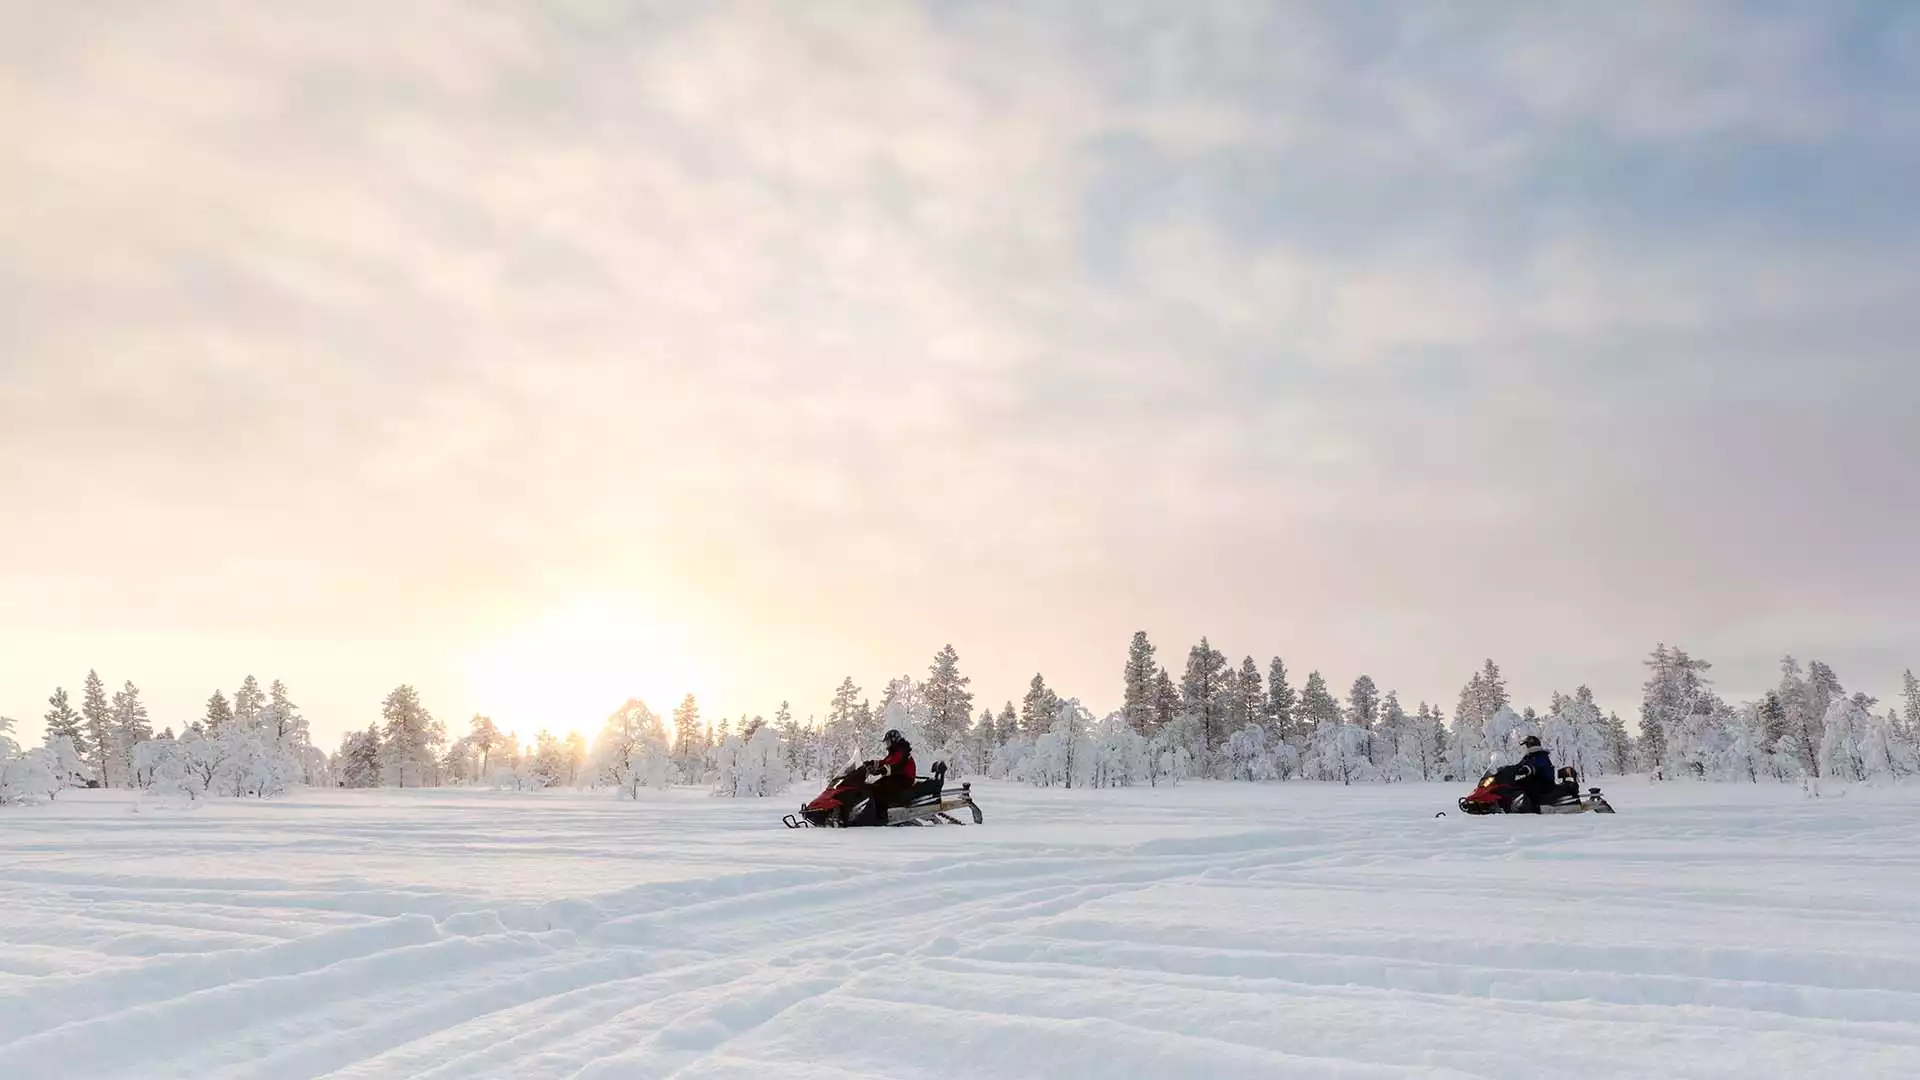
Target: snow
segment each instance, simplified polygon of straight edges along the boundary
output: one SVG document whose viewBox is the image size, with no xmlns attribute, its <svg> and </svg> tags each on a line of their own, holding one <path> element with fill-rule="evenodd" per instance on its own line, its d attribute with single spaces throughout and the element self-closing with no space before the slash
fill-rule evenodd
<svg viewBox="0 0 1920 1080">
<path fill-rule="evenodd" d="M 53 803 L 0 810 L 0 1077 L 676 1077 L 693 1080 L 1387 1077 L 1909 1077 L 1920 1072 L 1920 785 L 1831 787 L 1817 800 L 1795 786 L 1613 781 L 1606 786 L 1620 813 L 1546 818 L 1433 818 L 1464 785 L 1206 784 L 1090 791 L 979 784 L 985 827 L 789 833 L 776 820 L 800 799 L 715 799 L 690 790 L 631 792 L 295 791 L 283 799 L 174 803 L 115 792 L 69 791 Z"/>
</svg>

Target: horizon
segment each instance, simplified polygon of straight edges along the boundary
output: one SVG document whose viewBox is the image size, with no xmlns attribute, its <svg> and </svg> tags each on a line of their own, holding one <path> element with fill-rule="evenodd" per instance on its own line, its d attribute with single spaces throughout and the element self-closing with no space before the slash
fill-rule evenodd
<svg viewBox="0 0 1920 1080">
<path fill-rule="evenodd" d="M 592 0 L 567 6 L 420 4 L 382 13 L 224 4 L 133 12 L 74 6 L 0 12 L 0 435 L 0 709 L 34 739 L 55 686 L 76 695 L 87 671 L 139 685 L 157 726 L 181 726 L 247 674 L 284 680 L 328 751 L 403 682 L 452 730 L 481 713 L 518 732 L 593 730 L 629 696 L 665 715 L 690 691 L 709 717 L 817 713 L 847 674 L 872 694 L 952 642 L 982 701 L 1018 700 L 1033 672 L 1102 713 L 1117 705 L 1128 636 L 1144 627 L 1176 677 L 1194 642 L 1322 673 L 1339 696 L 1358 674 L 1451 711 L 1464 681 L 1490 656 L 1524 704 L 1589 684 L 1605 709 L 1634 717 L 1647 653 L 1661 640 L 1711 662 L 1716 688 L 1737 702 L 1774 684 L 1781 655 L 1821 659 L 1884 704 L 1920 657 L 1920 469 L 1920 228 L 1904 180 L 1920 162 L 1920 9 L 1867 3 L 1794 8 L 1718 4 L 1527 11 L 1244 4 L 1048 13 L 1006 5 L 722 5 L 681 12 Z"/>
</svg>

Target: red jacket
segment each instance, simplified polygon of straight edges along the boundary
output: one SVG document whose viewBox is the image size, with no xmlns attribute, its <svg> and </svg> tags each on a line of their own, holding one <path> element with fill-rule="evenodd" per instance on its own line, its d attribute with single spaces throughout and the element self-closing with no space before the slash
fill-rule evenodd
<svg viewBox="0 0 1920 1080">
<path fill-rule="evenodd" d="M 914 759 L 909 751 L 895 749 L 878 763 L 886 775 L 903 777 L 905 783 L 910 784 L 916 780 L 916 767 Z"/>
</svg>

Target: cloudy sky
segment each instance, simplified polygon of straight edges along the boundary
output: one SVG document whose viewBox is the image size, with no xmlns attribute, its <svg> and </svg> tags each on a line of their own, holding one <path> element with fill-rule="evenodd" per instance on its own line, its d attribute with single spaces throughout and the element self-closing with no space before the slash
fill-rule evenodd
<svg viewBox="0 0 1920 1080">
<path fill-rule="evenodd" d="M 597 722 L 630 689 L 658 703 L 692 688 L 724 712 L 817 711 L 845 673 L 872 689 L 952 641 L 984 696 L 1016 698 L 1035 669 L 1097 708 L 1115 705 L 1126 638 L 1147 628 L 1175 671 L 1198 636 L 1347 685 L 1356 674 L 1450 706 L 1471 668 L 1492 655 L 1527 701 L 1585 682 L 1630 713 L 1645 651 L 1665 639 L 1712 659 L 1723 692 L 1752 693 L 1785 650 L 1830 659 L 1848 685 L 1886 696 L 1920 656 L 1920 107 L 1920 8 L 1906 4 L 1106 4 L 144 3 L 0 4 L 0 708 L 34 731 L 48 691 L 98 671 L 142 686 L 160 723 L 181 724 L 245 672 L 286 679 L 328 746 L 405 680 L 449 721 L 485 708 L 523 729 Z"/>
</svg>

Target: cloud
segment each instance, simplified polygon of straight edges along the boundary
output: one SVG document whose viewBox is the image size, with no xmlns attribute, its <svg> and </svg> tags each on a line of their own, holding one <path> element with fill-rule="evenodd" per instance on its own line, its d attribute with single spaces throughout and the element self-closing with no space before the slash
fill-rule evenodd
<svg viewBox="0 0 1920 1080">
<path fill-rule="evenodd" d="M 264 664 L 308 641 L 349 642 L 377 610 L 414 664 L 437 666 L 473 621 L 509 621 L 569 592 L 640 583 L 701 612 L 757 671 L 734 689 L 753 703 L 910 662 L 952 636 L 995 686 L 1036 665 L 1098 702 L 1125 634 L 1144 624 L 1167 646 L 1200 635 L 1438 697 L 1486 652 L 1534 691 L 1582 680 L 1633 693 L 1632 655 L 1660 636 L 1765 654 L 1805 628 L 1821 647 L 1920 651 L 1892 599 L 1916 584 L 1891 538 L 1911 534 L 1920 378 L 1896 345 L 1913 337 L 1914 229 L 1898 185 L 1920 143 L 1901 109 L 1915 20 L 1897 9 L 1474 9 L 1122 4 L 1054 13 L 1006 5 L 739 4 L 696 9 L 584 2 L 554 7 L 74 8 L 0 20 L 0 488 L 45 524 L 0 537 L 5 635 L 66 634 L 13 697 L 88 664 L 77 645 L 99 624 L 254 641 Z M 779 659 L 794 633 L 822 641 L 810 665 Z"/>
</svg>

